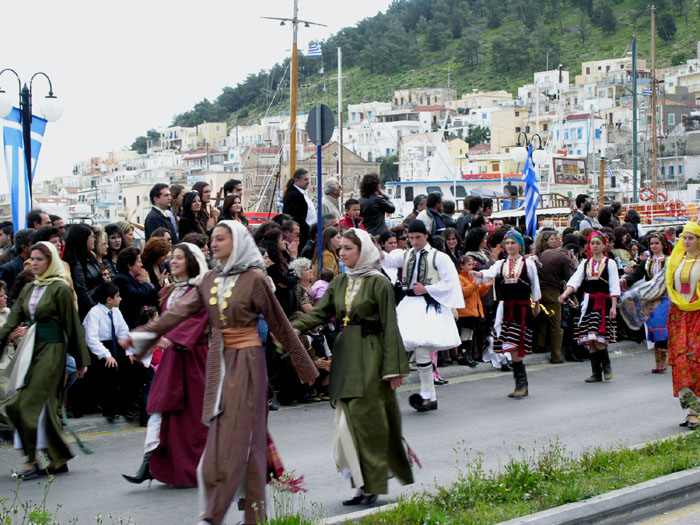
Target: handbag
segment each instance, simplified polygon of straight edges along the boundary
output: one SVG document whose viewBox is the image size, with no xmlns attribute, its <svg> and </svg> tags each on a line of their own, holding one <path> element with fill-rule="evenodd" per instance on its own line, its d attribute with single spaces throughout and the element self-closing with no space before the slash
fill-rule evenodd
<svg viewBox="0 0 700 525">
<path fill-rule="evenodd" d="M 17 391 L 25 386 L 24 382 L 32 360 L 33 355 L 36 331 L 36 324 L 32 324 L 28 329 L 17 348 L 13 357 L 8 365 L 0 374 L 5 379 L 7 379 L 7 384 L 5 388 L 5 395 L 6 399 L 10 399 L 16 395 Z"/>
</svg>

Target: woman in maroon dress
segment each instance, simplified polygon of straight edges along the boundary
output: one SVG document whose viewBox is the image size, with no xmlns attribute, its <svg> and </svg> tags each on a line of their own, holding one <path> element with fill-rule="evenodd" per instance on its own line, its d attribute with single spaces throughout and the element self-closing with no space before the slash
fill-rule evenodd
<svg viewBox="0 0 700 525">
<path fill-rule="evenodd" d="M 196 469 L 205 445 L 208 429 L 201 421 L 208 349 L 208 315 L 203 307 L 199 312 L 166 333 L 156 345 L 164 351 L 149 393 L 147 410 L 150 415 L 145 446 L 146 453 L 141 467 L 135 476 L 122 475 L 130 483 L 140 483 L 145 480 L 156 479 L 171 486 L 192 487 L 197 485 Z M 162 313 L 168 311 L 183 297 L 191 293 L 196 293 L 195 286 L 208 269 L 204 256 L 197 246 L 187 243 L 181 243 L 175 246 L 170 264 L 170 272 L 175 283 L 163 289 L 160 300 Z"/>
</svg>

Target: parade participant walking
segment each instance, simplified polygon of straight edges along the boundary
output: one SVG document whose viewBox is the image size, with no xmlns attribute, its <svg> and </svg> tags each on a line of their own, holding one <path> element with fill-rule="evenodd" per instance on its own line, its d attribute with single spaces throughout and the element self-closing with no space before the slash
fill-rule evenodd
<svg viewBox="0 0 700 525">
<path fill-rule="evenodd" d="M 452 308 L 464 308 L 464 300 L 456 268 L 448 256 L 431 247 L 428 243 L 427 229 L 423 221 L 416 219 L 410 223 L 408 236 L 412 249 L 407 251 L 395 250 L 384 256 L 384 264 L 391 267 L 402 268 L 402 287 L 406 295 L 399 304 L 397 310 L 399 328 L 406 351 L 415 351 L 420 383 L 420 393 L 413 394 L 409 399 L 411 406 L 420 412 L 436 410 L 438 406 L 433 378 L 433 367 L 430 352 L 457 348 L 462 344 L 452 312 Z"/>
<path fill-rule="evenodd" d="M 331 402 L 336 410 L 334 452 L 337 467 L 358 489 L 354 497 L 343 502 L 344 505 L 368 505 L 375 502 L 378 494 L 386 494 L 390 474 L 396 475 L 403 484 L 412 483 L 413 478 L 408 458 L 402 442 L 401 417 L 394 391 L 409 373 L 406 355 L 397 324 L 393 288 L 379 268 L 380 254 L 368 233 L 359 229 L 351 229 L 342 235 L 340 257 L 348 271 L 335 279 L 312 312 L 293 322 L 294 328 L 304 331 L 327 322 L 334 317 L 340 321 L 340 334 L 334 344 L 329 391 Z"/>
<path fill-rule="evenodd" d="M 646 322 L 648 344 L 653 346 L 655 355 L 655 367 L 650 371 L 654 373 L 662 373 L 667 370 L 668 354 L 668 336 L 667 325 L 669 309 L 668 296 L 663 296 L 659 305 L 651 314 Z M 651 255 L 644 264 L 638 264 L 632 273 L 625 276 L 620 280 L 621 287 L 625 289 L 642 279 L 649 281 L 660 273 L 664 273 L 669 251 L 668 241 L 663 233 L 655 232 L 648 235 L 648 242 Z"/>
<path fill-rule="evenodd" d="M 607 239 L 600 231 L 593 231 L 588 237 L 588 258 L 580 263 L 575 273 L 568 282 L 564 291 L 558 299 L 562 305 L 569 296 L 580 288 L 584 293 L 584 298 L 575 323 L 575 340 L 582 345 L 588 345 L 592 371 L 592 375 L 584 380 L 588 382 L 599 382 L 612 379 L 612 370 L 607 346 L 617 341 L 615 322 L 617 311 L 617 301 L 620 295 L 620 285 L 615 261 L 608 256 L 606 251 Z"/>
<path fill-rule="evenodd" d="M 55 246 L 48 242 L 40 242 L 30 248 L 30 260 L 31 268 L 35 280 L 24 287 L 0 333 L 0 348 L 4 348 L 10 334 L 23 322 L 31 325 L 17 353 L 28 352 L 31 356 L 27 367 L 17 371 L 17 382 L 10 385 L 6 409 L 8 418 L 15 430 L 15 448 L 22 449 L 28 460 L 19 476 L 25 480 L 37 477 L 40 473 L 37 461 L 38 451 L 46 451 L 50 461 L 47 467 L 48 473 L 68 472 L 67 463 L 73 456 L 62 435 L 58 414 L 59 395 L 64 380 L 67 351 L 76 360 L 76 377 L 84 377 L 90 359 L 79 318 L 74 306 L 72 294 L 64 277 L 64 269 Z M 25 361 L 17 357 L 18 364 Z"/>
<path fill-rule="evenodd" d="M 510 352 L 513 362 L 513 372 L 516 388 L 507 397 L 520 398 L 528 396 L 528 382 L 524 359 L 525 355 L 532 352 L 532 317 L 539 315 L 541 295 L 536 265 L 533 261 L 522 256 L 525 241 L 519 232 L 512 230 L 504 234 L 504 244 L 507 255 L 506 259 L 502 259 L 486 270 L 469 272 L 472 278 L 478 277 L 487 280 L 494 279 L 498 303 L 495 325 L 496 334 L 493 350 L 499 353 Z"/>
<path fill-rule="evenodd" d="M 205 308 L 201 308 L 195 315 L 191 316 L 164 335 L 156 345 L 164 351 L 148 397 L 147 411 L 149 416 L 145 447 L 146 451 L 142 465 L 135 476 L 122 475 L 130 483 L 140 483 L 148 479 L 156 479 L 171 486 L 190 487 L 197 485 L 196 468 L 204 449 L 208 429 L 202 422 L 202 411 L 205 382 L 206 361 L 208 352 L 208 318 Z M 208 270 L 204 256 L 197 246 L 187 243 L 182 243 L 175 246 L 170 264 L 170 271 L 174 282 L 163 290 L 160 299 L 162 314 L 175 306 L 183 297 L 197 293 L 196 285 Z"/>
<path fill-rule="evenodd" d="M 212 333 L 206 376 L 202 421 L 210 426 L 205 449 L 198 468 L 198 483 L 204 508 L 201 515 L 202 521 L 220 525 L 236 495 L 244 494 L 245 524 L 253 524 L 265 518 L 265 484 L 268 479 L 268 453 L 271 441 L 267 433 L 267 371 L 259 337 L 256 328 L 260 315 L 264 315 L 272 333 L 289 353 L 293 364 L 303 383 L 312 383 L 318 375 L 318 371 L 293 330 L 274 295 L 268 278 L 264 273 L 265 263 L 252 237 L 244 226 L 234 221 L 223 221 L 214 228 L 211 239 L 212 254 L 217 261 L 216 268 L 206 274 L 196 287 L 196 291 L 184 296 L 158 319 L 150 322 L 140 330 L 157 335 L 163 335 L 205 308 L 207 313 Z M 132 344 L 131 337 L 124 344 Z"/>
<path fill-rule="evenodd" d="M 698 362 L 697 349 L 700 338 L 700 265 L 696 264 L 700 257 L 700 225 L 689 221 L 684 227 L 680 240 L 676 244 L 666 265 L 666 270 L 657 274 L 652 280 L 641 286 L 626 293 L 623 297 L 621 312 L 626 322 L 634 329 L 639 329 L 655 306 L 667 293 L 671 304 L 668 320 L 669 364 L 672 368 L 673 396 L 678 397 L 682 408 L 689 411 L 685 420 L 679 425 L 692 430 L 699 427 L 698 416 L 700 412 L 700 362 Z"/>
</svg>

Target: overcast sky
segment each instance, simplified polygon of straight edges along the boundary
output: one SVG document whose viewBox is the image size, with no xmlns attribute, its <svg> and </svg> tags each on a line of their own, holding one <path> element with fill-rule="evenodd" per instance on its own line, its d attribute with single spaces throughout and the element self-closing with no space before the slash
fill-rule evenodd
<svg viewBox="0 0 700 525">
<path fill-rule="evenodd" d="M 25 82 L 37 71 L 47 72 L 64 109 L 62 119 L 48 125 L 37 168 L 37 179 L 47 179 L 70 174 L 75 161 L 95 156 L 103 156 L 110 150 L 129 146 L 135 137 L 149 129 L 170 124 L 174 115 L 190 109 L 203 98 L 215 99 L 226 85 L 234 86 L 249 74 L 268 68 L 288 56 L 291 48 L 291 26 L 280 27 L 278 21 L 264 20 L 260 16 L 292 17 L 294 0 L 204 0 L 184 2 L 180 0 L 126 0 L 108 3 L 82 0 L 47 1 L 35 0 L 27 14 L 27 2 L 3 2 L 3 26 L 0 32 L 0 68 L 12 67 Z M 326 38 L 339 30 L 387 8 L 392 0 L 355 0 L 348 2 L 333 0 L 299 0 L 299 18 L 324 23 L 329 27 L 299 28 L 299 48 L 306 51 L 309 41 Z M 17 89 L 16 80 L 8 72 L 0 76 L 0 86 L 12 95 Z M 35 100 L 46 95 L 49 87 L 43 78 L 37 77 L 33 90 Z M 7 190 L 3 156 L 0 165 L 0 191 Z"/>
</svg>

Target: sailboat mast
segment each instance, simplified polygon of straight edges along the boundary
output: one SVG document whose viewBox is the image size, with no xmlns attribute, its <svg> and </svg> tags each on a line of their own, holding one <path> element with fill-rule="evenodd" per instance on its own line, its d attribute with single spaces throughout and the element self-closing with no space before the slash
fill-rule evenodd
<svg viewBox="0 0 700 525">
<path fill-rule="evenodd" d="M 289 166 L 289 176 L 291 177 L 296 169 L 296 126 L 297 104 L 297 75 L 298 59 L 297 40 L 298 18 L 298 0 L 294 0 L 294 11 L 292 23 L 293 25 L 293 38 L 291 62 L 290 99 L 290 124 L 289 131 L 290 135 L 289 140 L 290 147 Z"/>
<path fill-rule="evenodd" d="M 658 153 L 656 112 L 657 108 L 656 83 L 656 50 L 655 45 L 656 23 L 656 10 L 654 4 L 651 7 L 651 76 L 652 98 L 652 107 L 651 111 L 652 117 L 651 125 L 652 135 L 652 175 L 654 202 L 658 202 L 657 157 Z"/>
</svg>

